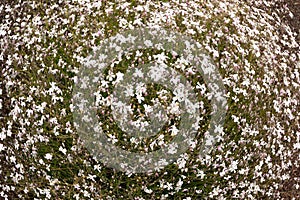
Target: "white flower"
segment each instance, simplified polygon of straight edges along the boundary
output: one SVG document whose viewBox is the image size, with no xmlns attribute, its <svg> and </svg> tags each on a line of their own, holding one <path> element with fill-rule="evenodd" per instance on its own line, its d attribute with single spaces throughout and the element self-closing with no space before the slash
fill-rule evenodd
<svg viewBox="0 0 300 200">
<path fill-rule="evenodd" d="M 166 56 L 164 52 L 163 52 L 160 54 L 152 56 L 155 58 L 153 59 L 156 59 L 159 64 L 160 62 L 160 64 L 165 62 L 165 60 L 169 57 Z"/>
<path fill-rule="evenodd" d="M 229 168 L 230 171 L 235 171 L 237 169 L 238 161 L 233 161 L 230 166 L 230 170 Z"/>
<path fill-rule="evenodd" d="M 128 97 L 133 97 L 134 95 L 134 90 L 132 85 L 128 85 L 125 90 L 125 95 Z"/>
<path fill-rule="evenodd" d="M 146 187 L 145 186 L 144 190 L 146 193 L 150 194 L 154 191 L 150 189 L 149 189 Z"/>
<path fill-rule="evenodd" d="M 124 74 L 120 72 L 117 72 L 116 75 L 117 77 L 114 83 L 114 84 L 117 83 L 118 83 L 123 80 Z"/>
<path fill-rule="evenodd" d="M 180 158 L 177 160 L 177 164 L 179 169 L 183 169 L 185 167 L 186 161 L 184 158 Z"/>
<path fill-rule="evenodd" d="M 180 114 L 180 110 L 179 103 L 175 101 L 172 101 L 171 103 L 167 108 L 170 114 L 175 114 L 176 115 Z"/>
<path fill-rule="evenodd" d="M 143 78 L 144 76 L 144 74 L 141 69 L 136 68 L 134 74 L 133 75 L 134 77 L 138 77 Z"/>
<path fill-rule="evenodd" d="M 171 154 L 175 154 L 177 151 L 178 146 L 175 142 L 174 146 L 173 144 L 169 146 L 168 153 Z"/>
<path fill-rule="evenodd" d="M 149 105 L 145 104 L 143 104 L 145 111 L 145 112 L 147 115 L 153 112 L 153 107 Z"/>
<path fill-rule="evenodd" d="M 171 128 L 171 136 L 173 136 L 177 135 L 179 131 L 175 125 L 174 124 Z"/>
<path fill-rule="evenodd" d="M 285 174 L 282 176 L 282 180 L 286 180 L 290 178 L 290 175 L 289 174 Z"/>
<path fill-rule="evenodd" d="M 215 139 L 215 137 L 211 135 L 207 134 L 205 136 L 206 141 L 205 139 L 205 144 L 206 146 L 210 146 L 214 143 Z"/>
<path fill-rule="evenodd" d="M 64 154 L 66 154 L 67 150 L 61 146 L 59 147 L 59 151 L 60 151 Z"/>
<path fill-rule="evenodd" d="M 143 100 L 144 102 L 144 97 L 142 95 L 138 94 L 137 96 L 136 94 L 136 100 L 137 98 L 139 105 Z"/>
<path fill-rule="evenodd" d="M 10 159 L 11 162 L 16 163 L 16 157 L 15 156 L 11 156 Z"/>
<path fill-rule="evenodd" d="M 200 84 L 200 82 L 198 82 L 196 86 L 196 89 L 200 89 L 201 96 L 202 94 L 203 96 L 206 91 L 206 87 L 205 84 Z"/>
<path fill-rule="evenodd" d="M 52 154 L 48 153 L 45 155 L 45 159 L 50 160 L 52 160 Z"/>
<path fill-rule="evenodd" d="M 5 36 L 7 32 L 5 30 L 1 29 L 0 30 L 0 36 Z"/>
<path fill-rule="evenodd" d="M 294 149 L 300 149 L 300 142 L 299 142 L 295 144 L 294 145 Z"/>
<path fill-rule="evenodd" d="M 145 42 L 144 40 L 144 44 L 147 46 L 145 47 L 152 47 L 153 45 L 153 44 L 150 40 L 146 40 Z"/>
<path fill-rule="evenodd" d="M 219 124 L 218 124 L 215 129 L 214 132 L 217 133 L 222 134 L 223 132 L 223 126 Z"/>
<path fill-rule="evenodd" d="M 172 183 L 167 182 L 163 187 L 167 189 L 168 190 L 172 190 L 173 188 Z"/>
<path fill-rule="evenodd" d="M 108 138 L 109 136 L 108 141 L 111 141 L 113 145 L 114 144 L 117 142 L 118 142 L 118 141 L 115 136 L 116 135 L 108 134 Z"/>
<path fill-rule="evenodd" d="M 188 95 L 188 91 L 186 91 L 186 89 L 182 83 L 179 83 L 176 87 L 174 91 L 173 92 L 175 96 L 175 97 L 172 99 L 177 100 L 180 102 L 181 102 L 187 99 Z"/>
<path fill-rule="evenodd" d="M 6 135 L 4 131 L 1 131 L 0 134 L 0 140 L 2 140 L 6 139 L 7 136 Z"/>
<path fill-rule="evenodd" d="M 3 150 L 7 149 L 6 148 L 1 142 L 0 144 L 0 152 Z"/>
<path fill-rule="evenodd" d="M 136 86 L 136 95 L 141 95 L 141 94 L 146 92 L 147 90 L 146 85 L 143 83 L 137 83 Z"/>
<path fill-rule="evenodd" d="M 181 177 L 178 182 L 176 184 L 176 188 L 175 189 L 176 191 L 180 190 L 182 185 L 183 185 L 183 180 L 182 182 Z"/>
<path fill-rule="evenodd" d="M 197 169 L 197 175 L 196 176 L 201 178 L 202 179 L 205 177 L 205 173 L 201 170 Z"/>
</svg>

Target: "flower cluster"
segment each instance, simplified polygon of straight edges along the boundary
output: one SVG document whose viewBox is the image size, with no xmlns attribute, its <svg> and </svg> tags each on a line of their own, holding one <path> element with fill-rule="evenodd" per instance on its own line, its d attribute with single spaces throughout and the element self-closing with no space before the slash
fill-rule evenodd
<svg viewBox="0 0 300 200">
<path fill-rule="evenodd" d="M 296 33 L 282 21 L 276 12 L 266 12 L 261 7 L 269 7 L 278 1 L 199 0 L 189 1 L 179 1 L 175 0 L 159 2 L 138 0 L 134 1 L 65 0 L 61 1 L 18 0 L 13 2 L 0 4 L 0 198 L 7 199 L 211 199 L 247 199 L 280 198 L 295 199 L 299 198 L 300 177 L 299 173 L 300 147 L 300 61 L 299 44 Z M 77 135 L 77 125 L 73 120 L 72 92 L 74 85 L 80 81 L 77 75 L 83 64 L 101 68 L 111 66 L 105 73 L 105 78 L 92 80 L 98 85 L 98 91 L 94 94 L 99 124 L 106 134 L 109 142 L 126 150 L 147 152 L 154 151 L 170 143 L 180 132 L 180 103 L 186 100 L 186 91 L 182 89 L 175 75 L 169 81 L 178 84 L 174 92 L 155 84 L 140 84 L 126 87 L 125 93 L 130 100 L 130 106 L 115 102 L 111 89 L 126 78 L 126 68 L 132 69 L 132 76 L 142 80 L 144 73 L 137 66 L 152 61 L 157 62 L 149 72 L 151 78 L 158 81 L 164 77 L 164 68 L 172 68 L 188 79 L 197 93 L 197 104 L 190 104 L 190 109 L 198 109 L 202 112 L 194 125 L 199 131 L 194 141 L 189 141 L 191 147 L 171 164 L 147 174 L 136 174 L 116 171 L 100 162 L 85 148 L 84 141 Z M 118 56 L 106 66 L 102 63 L 86 63 L 88 55 L 105 39 L 127 30 L 132 30 L 137 27 L 164 28 L 187 35 L 201 44 L 220 72 L 227 92 L 228 107 L 224 126 L 216 129 L 220 136 L 213 151 L 204 157 L 197 153 L 207 134 L 211 112 L 215 109 L 209 104 L 212 97 L 203 79 L 187 61 L 175 52 L 166 52 L 154 47 L 150 40 L 143 44 L 149 48 Z M 133 118 L 132 127 L 147 130 L 149 116 L 167 120 L 168 125 L 155 136 L 144 139 L 128 135 L 120 130 L 121 124 L 116 124 L 111 112 L 111 107 L 117 107 L 120 112 Z M 155 113 L 156 106 L 164 107 L 166 113 Z M 167 149 L 171 155 L 178 147 L 174 145 Z M 84 121 L 92 120 L 87 116 Z M 210 73 L 209 69 L 204 69 L 206 73 Z M 82 102 L 82 109 L 87 102 Z M 288 8 L 281 8 L 289 12 Z"/>
</svg>

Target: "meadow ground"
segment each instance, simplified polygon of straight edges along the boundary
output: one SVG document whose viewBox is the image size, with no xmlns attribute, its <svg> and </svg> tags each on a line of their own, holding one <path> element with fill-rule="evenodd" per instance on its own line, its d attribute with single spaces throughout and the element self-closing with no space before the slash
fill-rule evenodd
<svg viewBox="0 0 300 200">
<path fill-rule="evenodd" d="M 11 2 L 7 0 L 0 3 L 0 199 L 198 199 L 300 199 L 300 52 L 299 41 L 300 3 L 292 0 L 261 1 L 251 0 L 240 1 L 236 0 L 154 1 L 122 1 L 68 0 L 51 1 L 45 0 L 19 0 Z M 222 79 L 226 93 L 223 97 L 227 99 L 227 106 L 223 124 L 218 129 L 219 136 L 210 153 L 204 156 L 199 154 L 210 126 L 214 97 L 206 80 L 187 59 L 159 47 L 151 48 L 151 41 L 145 40 L 147 48 L 130 51 L 106 63 L 102 79 L 94 82 L 98 91 L 89 95 L 96 100 L 98 121 L 103 134 L 107 137 L 108 143 L 129 152 L 148 153 L 166 147 L 176 152 L 176 147 L 170 145 L 176 136 L 180 125 L 180 102 L 186 102 L 184 91 L 179 89 L 171 90 L 159 84 L 142 84 L 125 91 L 130 93 L 129 112 L 139 128 L 147 127 L 147 118 L 158 104 L 166 109 L 169 120 L 158 134 L 148 138 L 131 137 L 117 125 L 118 118 L 114 117 L 112 97 L 114 86 L 125 77 L 126 71 L 152 61 L 171 68 L 186 78 L 197 95 L 196 103 L 189 102 L 188 112 L 196 108 L 202 112 L 194 126 L 198 133 L 189 143 L 190 147 L 173 162 L 163 167 L 144 173 L 133 173 L 108 166 L 95 156 L 85 143 L 79 132 L 75 114 L 78 107 L 74 93 L 75 87 L 81 80 L 80 71 L 89 61 L 89 55 L 108 38 L 127 31 L 145 27 L 171 30 L 192 39 L 200 44 L 204 52 L 210 57 Z M 119 47 L 111 43 L 110 50 L 101 55 L 101 59 Z M 165 71 L 158 67 L 153 76 L 158 79 Z M 195 56 L 191 52 L 187 57 Z M 123 170 L 127 166 L 121 163 Z M 82 120 L 90 120 L 84 116 Z"/>
</svg>

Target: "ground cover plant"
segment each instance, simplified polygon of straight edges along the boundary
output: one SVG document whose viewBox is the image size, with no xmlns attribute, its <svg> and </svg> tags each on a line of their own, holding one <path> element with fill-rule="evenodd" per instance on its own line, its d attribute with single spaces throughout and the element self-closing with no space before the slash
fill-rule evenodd
<svg viewBox="0 0 300 200">
<path fill-rule="evenodd" d="M 282 1 L 227 0 L 163 1 L 122 1 L 66 0 L 53 1 L 43 0 L 4 2 L 0 4 L 0 48 L 0 199 L 211 199 L 300 199 L 300 95 L 299 28 L 294 20 L 291 24 L 285 19 L 294 19 L 298 14 L 290 11 L 288 6 Z M 226 90 L 227 108 L 223 126 L 219 127 L 220 139 L 209 154 L 203 157 L 199 156 L 198 151 L 202 144 L 204 135 L 209 128 L 209 122 L 213 108 L 207 86 L 202 76 L 194 70 L 193 66 L 179 56 L 166 51 L 148 48 L 130 52 L 111 62 L 105 72 L 104 80 L 99 81 L 99 90 L 95 95 L 98 108 L 97 115 L 109 142 L 130 152 L 145 152 L 157 150 L 174 140 L 180 120 L 175 99 L 182 94 L 177 91 L 173 91 L 158 84 L 149 84 L 133 87 L 130 102 L 132 110 L 131 114 L 139 126 L 143 127 L 153 106 L 160 105 L 168 110 L 169 123 L 156 135 L 145 139 L 130 137 L 117 126 L 111 112 L 112 104 L 109 99 L 113 86 L 125 73 L 127 69 L 134 69 L 143 63 L 156 61 L 175 70 L 186 77 L 197 93 L 198 108 L 201 108 L 201 119 L 198 124 L 198 132 L 190 148 L 172 163 L 155 171 L 147 173 L 133 173 L 120 171 L 105 165 L 88 150 L 77 131 L 73 113 L 76 108 L 73 99 L 74 86 L 78 81 L 80 71 L 91 53 L 102 41 L 125 31 L 144 27 L 169 29 L 189 37 L 200 43 L 211 59 L 222 77 L 222 81 Z M 296 2 L 292 8 L 300 6 Z"/>
</svg>

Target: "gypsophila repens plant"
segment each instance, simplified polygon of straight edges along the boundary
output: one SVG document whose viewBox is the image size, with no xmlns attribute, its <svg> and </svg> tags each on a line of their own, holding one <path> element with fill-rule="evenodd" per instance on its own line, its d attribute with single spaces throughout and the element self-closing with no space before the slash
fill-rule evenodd
<svg viewBox="0 0 300 200">
<path fill-rule="evenodd" d="M 268 12 L 260 7 L 268 7 L 280 1 L 229 0 L 161 1 L 122 1 L 68 0 L 51 1 L 41 0 L 10 1 L 0 4 L 0 190 L 0 199 L 186 199 L 299 199 L 300 183 L 300 114 L 300 52 L 296 33 L 274 12 Z M 215 127 L 219 135 L 210 152 L 203 156 L 199 153 L 205 140 L 215 108 L 212 103 L 214 98 L 204 77 L 188 59 L 193 58 L 193 53 L 184 57 L 171 51 L 145 43 L 149 48 L 134 49 L 114 58 L 107 64 L 102 77 L 95 81 L 96 92 L 90 96 L 95 102 L 95 112 L 103 134 L 107 139 L 107 144 L 116 146 L 125 151 L 144 154 L 154 152 L 166 147 L 169 153 L 176 152 L 176 146 L 167 146 L 180 134 L 181 118 L 181 101 L 190 106 L 186 111 L 195 110 L 200 114 L 191 123 L 196 130 L 195 137 L 187 142 L 190 146 L 170 163 L 165 163 L 147 173 L 135 173 L 131 171 L 123 171 L 107 165 L 88 149 L 79 131 L 73 115 L 77 108 L 73 101 L 75 84 L 81 81 L 80 73 L 90 56 L 102 43 L 119 34 L 140 28 L 170 30 L 192 39 L 201 45 L 201 51 L 211 59 L 220 76 L 226 92 L 227 105 L 223 125 Z M 192 104 L 186 103 L 187 90 L 175 85 L 173 90 L 161 84 L 154 83 L 126 85 L 124 92 L 128 98 L 126 114 L 132 121 L 130 127 L 118 122 L 113 109 L 119 106 L 111 98 L 118 83 L 129 78 L 158 80 L 166 73 L 173 78 L 173 72 L 188 82 L 194 95 Z M 149 137 L 134 136 L 129 132 L 134 127 L 140 130 L 149 130 L 149 123 L 157 105 L 166 111 L 153 116 L 161 129 Z M 148 76 L 138 66 L 152 64 L 154 72 Z M 163 68 L 170 71 L 159 71 Z M 132 71 L 131 76 L 125 74 Z"/>
</svg>

